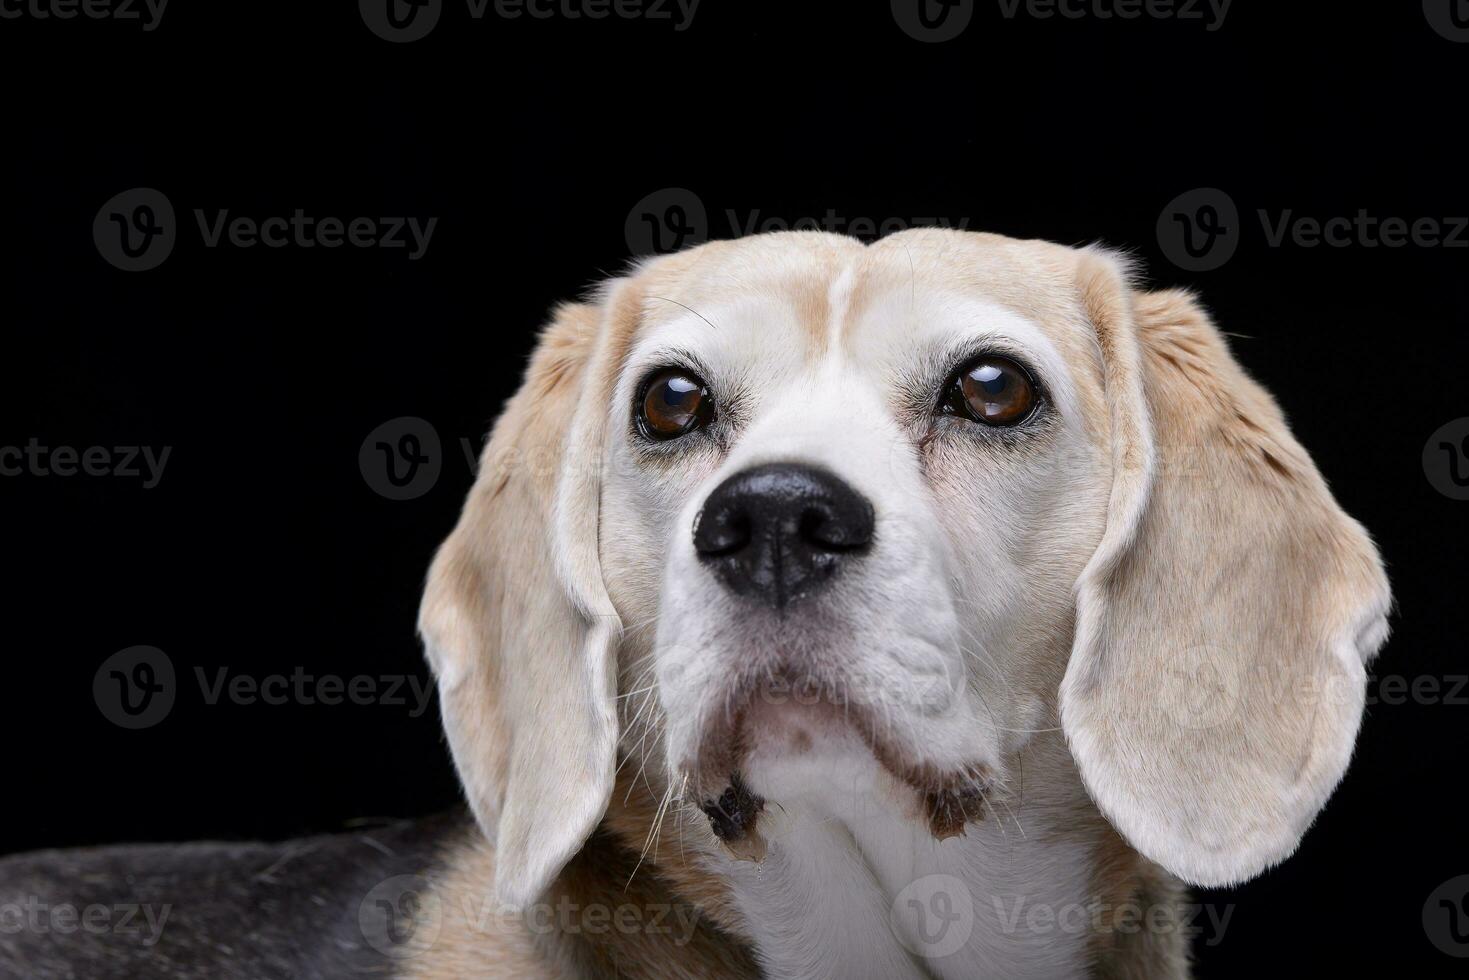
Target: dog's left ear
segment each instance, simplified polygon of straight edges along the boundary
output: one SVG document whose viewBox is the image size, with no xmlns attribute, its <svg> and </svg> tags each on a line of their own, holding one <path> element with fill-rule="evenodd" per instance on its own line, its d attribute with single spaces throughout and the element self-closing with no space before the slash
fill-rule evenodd
<svg viewBox="0 0 1469 980">
<path fill-rule="evenodd" d="M 1390 591 L 1375 549 L 1363 528 L 1341 511 L 1309 457 L 1291 435 L 1274 401 L 1234 362 L 1217 330 L 1187 292 L 1138 293 L 1129 286 L 1123 262 L 1102 251 L 1086 251 L 1078 258 L 1082 304 L 1097 333 L 1109 411 L 1113 480 L 1106 531 L 1078 584 L 1077 632 L 1060 699 L 1063 728 L 1088 790 L 1104 814 L 1140 852 L 1191 884 L 1217 886 L 1243 881 L 1289 856 L 1343 774 L 1353 749 L 1364 703 L 1366 663 L 1386 638 Z"/>
<path fill-rule="evenodd" d="M 611 386 L 609 339 L 635 302 L 629 281 L 616 281 L 604 291 L 601 304 L 563 306 L 543 333 L 523 382 L 494 427 L 459 523 L 433 560 L 418 622 L 437 681 L 446 733 L 469 804 L 495 848 L 495 890 L 501 903 L 520 909 L 536 900 L 600 822 L 613 786 L 617 737 L 615 647 L 620 625 L 602 580 L 598 555 L 600 473 Z"/>
</svg>

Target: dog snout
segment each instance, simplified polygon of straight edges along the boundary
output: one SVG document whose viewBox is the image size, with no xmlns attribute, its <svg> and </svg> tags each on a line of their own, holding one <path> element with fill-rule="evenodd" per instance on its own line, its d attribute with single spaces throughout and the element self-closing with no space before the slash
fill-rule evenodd
<svg viewBox="0 0 1469 980">
<path fill-rule="evenodd" d="M 778 609 L 823 587 L 851 557 L 869 550 L 874 532 L 874 513 L 869 501 L 834 473 L 813 466 L 784 463 L 753 467 L 730 476 L 710 494 L 694 525 L 693 542 L 700 559 L 736 594 L 759 600 Z"/>
</svg>

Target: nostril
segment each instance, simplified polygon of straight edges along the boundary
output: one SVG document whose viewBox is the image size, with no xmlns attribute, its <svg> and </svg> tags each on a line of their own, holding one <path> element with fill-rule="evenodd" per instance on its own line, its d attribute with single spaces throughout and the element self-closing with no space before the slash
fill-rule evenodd
<svg viewBox="0 0 1469 980">
<path fill-rule="evenodd" d="M 825 532 L 828 522 L 826 513 L 815 507 L 809 507 L 801 515 L 797 529 L 800 537 L 807 541 L 822 544 L 829 543 Z"/>
<path fill-rule="evenodd" d="M 871 508 L 865 501 L 853 500 L 809 505 L 802 514 L 798 526 L 800 538 L 814 547 L 827 552 L 843 552 L 859 550 L 871 543 L 874 523 Z"/>
<path fill-rule="evenodd" d="M 713 513 L 701 512 L 695 528 L 694 537 L 695 548 L 702 556 L 715 557 L 736 553 L 746 547 L 751 539 L 751 523 L 748 513 L 742 510 L 721 509 Z"/>
</svg>

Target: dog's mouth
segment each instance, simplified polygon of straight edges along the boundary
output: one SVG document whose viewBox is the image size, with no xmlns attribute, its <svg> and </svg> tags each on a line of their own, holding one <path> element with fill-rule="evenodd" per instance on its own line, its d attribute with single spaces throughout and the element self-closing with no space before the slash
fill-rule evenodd
<svg viewBox="0 0 1469 980">
<path fill-rule="evenodd" d="M 784 676 L 750 686 L 736 697 L 703 734 L 697 765 L 688 768 L 697 803 L 710 821 L 711 830 L 730 854 L 741 859 L 761 861 L 768 848 L 759 828 L 768 800 L 750 784 L 750 765 L 828 753 L 858 751 L 873 758 L 895 792 L 894 803 L 925 823 L 929 833 L 938 841 L 964 835 L 967 824 L 981 820 L 994 779 L 991 767 L 979 761 L 947 769 L 919 759 L 913 750 L 894 737 L 892 723 L 871 705 L 852 703 L 814 685 L 793 686 Z"/>
</svg>

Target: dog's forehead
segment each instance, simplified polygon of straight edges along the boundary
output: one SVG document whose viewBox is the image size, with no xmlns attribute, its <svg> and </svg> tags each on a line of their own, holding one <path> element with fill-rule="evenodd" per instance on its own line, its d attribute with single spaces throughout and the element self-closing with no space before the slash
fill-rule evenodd
<svg viewBox="0 0 1469 980">
<path fill-rule="evenodd" d="M 717 346 L 778 340 L 780 351 L 811 361 L 838 345 L 874 351 L 873 343 L 917 339 L 892 330 L 898 319 L 910 329 L 931 323 L 931 309 L 952 309 L 959 300 L 993 312 L 991 319 L 1027 324 L 1063 350 L 1075 345 L 1074 251 L 1048 243 L 1020 241 L 995 235 L 917 228 L 867 245 L 846 236 L 820 233 L 778 233 L 709 244 L 656 262 L 646 271 L 641 335 L 665 340 L 675 327 L 680 334 L 693 317 L 711 329 L 706 341 Z M 895 309 L 919 315 L 892 316 Z"/>
</svg>

